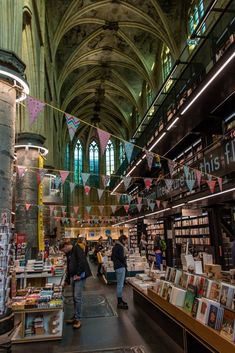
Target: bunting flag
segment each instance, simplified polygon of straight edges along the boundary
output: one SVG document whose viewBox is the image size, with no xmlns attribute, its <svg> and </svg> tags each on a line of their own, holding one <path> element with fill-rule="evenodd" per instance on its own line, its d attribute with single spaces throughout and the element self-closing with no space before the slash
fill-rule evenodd
<svg viewBox="0 0 235 353">
<path fill-rule="evenodd" d="M 26 203 L 25 206 L 26 211 L 28 211 L 31 206 L 31 204 L 30 203 Z"/>
<path fill-rule="evenodd" d="M 145 178 L 144 181 L 146 189 L 149 190 L 151 186 L 152 182 L 152 178 Z"/>
<path fill-rule="evenodd" d="M 142 197 L 137 197 L 137 203 L 140 204 L 142 203 Z"/>
<path fill-rule="evenodd" d="M 62 213 L 63 212 L 65 212 L 66 208 L 66 206 L 61 206 Z"/>
<path fill-rule="evenodd" d="M 110 181 L 110 176 L 108 175 L 102 175 L 102 181 L 105 188 L 109 183 Z"/>
<path fill-rule="evenodd" d="M 146 150 L 145 152 L 148 166 L 149 170 L 153 169 L 152 168 L 152 165 L 154 157 L 154 154 L 153 153 Z"/>
<path fill-rule="evenodd" d="M 196 181 L 195 179 L 186 179 L 186 183 L 190 191 L 191 193 L 195 185 Z"/>
<path fill-rule="evenodd" d="M 84 187 L 85 185 L 88 180 L 90 176 L 90 173 L 81 173 L 82 180 L 83 182 Z"/>
<path fill-rule="evenodd" d="M 125 189 L 126 191 L 130 185 L 132 178 L 128 176 L 129 177 L 124 177 L 122 178 L 124 183 Z"/>
<path fill-rule="evenodd" d="M 78 119 L 70 115 L 66 114 L 65 113 L 67 125 L 69 132 L 70 140 L 72 141 L 79 125 L 80 123 Z"/>
<path fill-rule="evenodd" d="M 79 206 L 74 206 L 73 209 L 74 209 L 74 213 L 77 214 L 78 212 Z"/>
<path fill-rule="evenodd" d="M 110 137 L 110 133 L 107 132 L 98 128 L 97 129 L 97 133 L 99 138 L 101 151 L 101 155 L 103 155 L 108 142 Z"/>
<path fill-rule="evenodd" d="M 216 184 L 216 180 L 208 180 L 206 181 L 211 192 L 213 195 L 215 188 Z"/>
<path fill-rule="evenodd" d="M 70 172 L 68 171 L 61 170 L 59 171 L 60 175 L 62 184 L 63 185 Z"/>
<path fill-rule="evenodd" d="M 65 212 L 62 212 L 63 217 L 65 218 L 67 214 L 67 212 L 63 211 Z"/>
<path fill-rule="evenodd" d="M 86 206 L 87 213 L 89 214 L 91 210 L 91 206 Z"/>
<path fill-rule="evenodd" d="M 98 207 L 100 212 L 100 214 L 102 214 L 104 209 L 104 206 L 103 205 L 99 205 Z"/>
<path fill-rule="evenodd" d="M 58 176 L 57 175 L 54 181 L 55 185 L 55 188 L 58 189 L 61 183 L 61 178 Z"/>
<path fill-rule="evenodd" d="M 28 109 L 29 121 L 30 125 L 34 123 L 37 119 L 39 114 L 43 109 L 45 105 L 45 103 L 35 99 L 36 98 L 30 97 L 32 96 L 27 96 L 26 101 L 26 102 Z"/>
<path fill-rule="evenodd" d="M 116 194 L 117 202 L 119 203 L 120 202 L 121 194 L 117 193 Z"/>
<path fill-rule="evenodd" d="M 171 160 L 168 160 L 168 167 L 170 175 L 172 176 L 174 171 L 175 166 L 175 162 Z"/>
<path fill-rule="evenodd" d="M 128 203 L 130 204 L 132 200 L 132 196 L 131 195 L 127 195 Z"/>
<path fill-rule="evenodd" d="M 47 172 L 47 171 L 46 169 L 42 169 L 40 168 L 37 172 L 37 183 L 40 184 L 43 180 L 44 177 Z"/>
<path fill-rule="evenodd" d="M 155 205 L 154 201 L 153 203 L 152 201 L 149 206 L 152 211 L 154 211 Z"/>
<path fill-rule="evenodd" d="M 222 178 L 218 177 L 217 179 L 219 186 L 221 192 L 223 189 L 223 184 L 222 186 L 223 180 Z"/>
<path fill-rule="evenodd" d="M 186 178 L 188 178 L 189 172 L 189 167 L 185 165 L 184 165 L 183 169 L 184 167 L 184 173 Z"/>
<path fill-rule="evenodd" d="M 196 178 L 198 186 L 200 187 L 201 183 L 202 173 L 200 170 L 195 170 Z"/>
<path fill-rule="evenodd" d="M 126 156 L 129 163 L 130 163 L 134 147 L 134 145 L 133 144 L 129 142 L 125 142 L 124 144 L 125 148 Z"/>
<path fill-rule="evenodd" d="M 174 179 L 164 179 L 168 192 L 170 192 L 172 189 L 174 181 Z"/>
<path fill-rule="evenodd" d="M 20 178 L 25 174 L 26 168 L 27 167 L 21 166 L 17 166 L 17 170 L 19 178 Z"/>
<path fill-rule="evenodd" d="M 86 196 L 87 195 L 88 196 L 90 192 L 90 188 L 91 190 L 90 186 L 86 185 L 84 188 Z"/>
<path fill-rule="evenodd" d="M 75 183 L 73 182 L 68 183 L 70 184 L 70 192 L 72 193 L 73 192 L 75 187 Z"/>
<path fill-rule="evenodd" d="M 111 209 L 113 214 L 115 214 L 117 207 L 116 205 L 111 205 Z"/>
<path fill-rule="evenodd" d="M 103 194 L 104 190 L 102 189 L 97 189 L 99 200 L 100 200 Z"/>
<path fill-rule="evenodd" d="M 142 204 L 136 204 L 136 206 L 139 212 L 141 212 L 142 206 Z"/>
<path fill-rule="evenodd" d="M 54 216 L 57 216 L 58 212 L 57 210 L 54 210 Z"/>
<path fill-rule="evenodd" d="M 151 200 L 150 199 L 146 199 L 147 201 L 148 209 L 150 206 Z"/>
<path fill-rule="evenodd" d="M 168 201 L 163 201 L 162 204 L 165 210 L 166 206 L 167 208 L 168 202 Z"/>
<path fill-rule="evenodd" d="M 160 208 L 161 201 L 160 200 L 156 200 L 157 207 Z"/>
<path fill-rule="evenodd" d="M 130 207 L 129 203 L 127 206 L 127 204 L 123 206 L 126 212 L 127 214 L 128 212 Z"/>
</svg>

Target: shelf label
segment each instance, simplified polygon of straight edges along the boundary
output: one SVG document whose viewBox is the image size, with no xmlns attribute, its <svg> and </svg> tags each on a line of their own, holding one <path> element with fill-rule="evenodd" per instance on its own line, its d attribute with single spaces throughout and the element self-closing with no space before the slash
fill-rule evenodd
<svg viewBox="0 0 235 353">
<path fill-rule="evenodd" d="M 202 216 L 202 210 L 200 209 L 189 209 L 183 208 L 182 211 L 182 216 L 186 217 L 191 216 Z"/>
</svg>

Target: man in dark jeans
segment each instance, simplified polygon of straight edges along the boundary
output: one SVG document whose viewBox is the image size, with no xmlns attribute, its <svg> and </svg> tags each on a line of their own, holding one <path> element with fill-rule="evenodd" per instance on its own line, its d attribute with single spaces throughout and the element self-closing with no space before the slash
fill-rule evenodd
<svg viewBox="0 0 235 353">
<path fill-rule="evenodd" d="M 77 329 L 81 327 L 81 323 L 80 321 L 81 315 L 82 297 L 82 293 L 85 283 L 87 277 L 91 276 L 90 268 L 86 258 L 84 250 L 80 247 L 78 243 L 73 245 L 69 242 L 62 242 L 59 246 L 60 251 L 64 252 L 67 258 L 67 270 L 65 284 L 71 284 L 73 289 L 74 311 L 74 316 L 70 319 L 65 322 L 71 324 Z"/>
<path fill-rule="evenodd" d="M 125 245 L 127 245 L 128 238 L 124 235 L 121 235 L 118 240 L 115 244 L 112 250 L 111 260 L 113 261 L 114 265 L 114 269 L 116 273 L 117 285 L 117 298 L 118 302 L 117 304 L 117 308 L 122 309 L 128 309 L 128 307 L 127 303 L 123 301 L 122 297 L 125 278 L 127 265 L 126 258 L 127 249 L 126 249 Z"/>
</svg>

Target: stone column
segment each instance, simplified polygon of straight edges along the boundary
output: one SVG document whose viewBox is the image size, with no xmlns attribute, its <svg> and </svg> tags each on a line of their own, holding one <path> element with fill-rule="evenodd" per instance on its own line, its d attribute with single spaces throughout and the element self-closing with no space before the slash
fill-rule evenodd
<svg viewBox="0 0 235 353">
<path fill-rule="evenodd" d="M 1 217 L 2 213 L 6 214 L 7 223 L 9 223 L 8 229 L 4 228 L 6 232 L 11 233 L 11 227 L 12 195 L 13 185 L 13 170 L 14 154 L 15 132 L 16 99 L 20 98 L 21 96 L 22 89 L 28 88 L 27 84 L 24 78 L 24 74 L 25 66 L 19 58 L 12 52 L 0 49 L 0 224 L 3 223 Z M 13 329 L 14 323 L 10 309 L 5 306 L 1 307 L 0 324 L 0 329 L 1 335 Z M 5 267 L 3 289 L 7 284 L 8 273 Z M 2 296 L 6 295 L 6 291 L 1 293 Z M 4 302 L 8 299 L 4 296 Z"/>
<path fill-rule="evenodd" d="M 16 183 L 16 205 L 15 228 L 17 233 L 22 233 L 26 234 L 27 244 L 28 249 L 27 254 L 27 258 L 36 258 L 38 251 L 38 186 L 37 177 L 39 157 L 41 151 L 40 147 L 42 147 L 46 139 L 42 136 L 37 134 L 24 132 L 26 133 L 19 133 L 16 137 L 16 147 L 17 165 L 24 166 L 28 169 L 23 177 L 17 176 Z M 31 205 L 27 211 L 25 205 L 26 203 Z"/>
</svg>

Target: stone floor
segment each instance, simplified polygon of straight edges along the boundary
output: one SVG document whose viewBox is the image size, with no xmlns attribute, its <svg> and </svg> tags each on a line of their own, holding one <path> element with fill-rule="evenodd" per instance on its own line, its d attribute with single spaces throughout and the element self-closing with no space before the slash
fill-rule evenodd
<svg viewBox="0 0 235 353">
<path fill-rule="evenodd" d="M 116 310 L 115 285 L 105 285 L 101 279 L 93 277 L 87 280 L 85 291 L 89 294 L 97 292 L 97 296 L 102 293 L 108 301 L 108 305 L 112 307 L 114 314 L 117 312 L 118 315 L 83 318 L 82 322 L 82 326 L 80 330 L 74 330 L 70 325 L 64 325 L 63 336 L 62 341 L 54 341 L 38 343 L 30 343 L 13 345 L 13 353 L 23 353 L 27 352 L 34 353 L 92 353 L 96 351 L 110 353 L 114 353 L 131 352 L 130 347 L 137 347 L 131 351 L 137 353 L 143 351 L 146 353 L 182 353 L 182 351 L 162 330 L 138 305 L 133 303 L 132 296 L 132 290 L 128 285 L 125 289 L 124 299 L 129 302 L 129 311 L 124 311 Z M 67 300 L 65 306 L 65 318 L 71 317 L 72 309 L 71 301 Z M 97 307 L 97 311 L 101 310 Z"/>
</svg>

